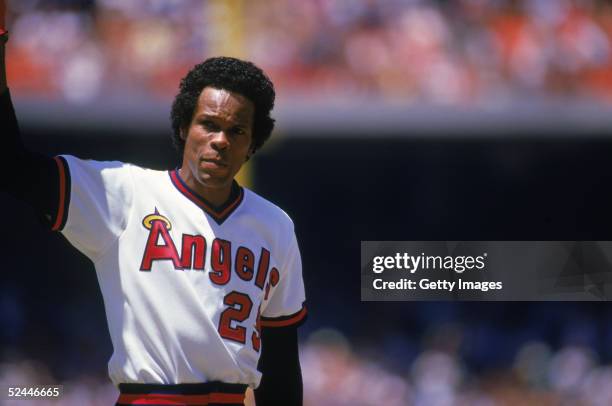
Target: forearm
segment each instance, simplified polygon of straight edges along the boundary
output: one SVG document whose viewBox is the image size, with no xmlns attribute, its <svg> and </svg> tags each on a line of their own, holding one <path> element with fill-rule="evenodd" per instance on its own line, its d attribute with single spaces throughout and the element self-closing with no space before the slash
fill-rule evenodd
<svg viewBox="0 0 612 406">
<path fill-rule="evenodd" d="M 0 95 L 6 90 L 7 86 L 6 74 L 5 63 L 5 45 L 8 38 L 8 34 L 6 32 L 6 23 L 5 19 L 6 9 L 6 0 L 0 0 Z"/>
<path fill-rule="evenodd" d="M 1 40 L 0 43 L 0 94 L 3 94 L 7 89 L 6 69 L 5 64 L 5 46 L 6 46 Z"/>
<path fill-rule="evenodd" d="M 262 373 L 262 380 L 255 392 L 256 406 L 271 406 L 275 405 L 292 406 L 302 406 L 303 388 L 301 370 L 299 360 L 297 330 L 294 326 L 285 328 L 264 328 L 262 332 L 262 352 L 259 364 L 259 369 Z"/>
<path fill-rule="evenodd" d="M 5 88 L 0 94 L 0 129 L 5 147 L 4 152 L 4 156 L 1 162 L 3 173 L 15 168 L 20 161 L 28 152 L 25 148 L 22 142 L 15 112 L 13 106 L 9 90 Z"/>
<path fill-rule="evenodd" d="M 0 119 L 0 130 L 2 134 L 8 134 L 10 138 L 9 143 L 9 152 L 11 152 L 11 147 L 15 147 L 13 137 L 18 135 L 18 129 L 16 119 L 8 91 L 6 72 L 6 63 L 5 58 L 6 48 L 6 44 L 8 40 L 8 33 L 6 30 L 5 18 L 6 8 L 5 0 L 0 0 Z M 17 145 L 21 146 L 20 141 Z"/>
</svg>

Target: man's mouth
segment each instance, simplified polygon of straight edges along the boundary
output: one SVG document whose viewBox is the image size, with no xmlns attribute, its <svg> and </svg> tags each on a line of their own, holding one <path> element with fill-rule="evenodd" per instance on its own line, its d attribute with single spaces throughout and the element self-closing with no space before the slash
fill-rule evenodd
<svg viewBox="0 0 612 406">
<path fill-rule="evenodd" d="M 226 167 L 228 166 L 227 162 L 221 159 L 209 158 L 205 158 L 201 159 L 201 165 L 205 166 L 222 167 Z"/>
</svg>

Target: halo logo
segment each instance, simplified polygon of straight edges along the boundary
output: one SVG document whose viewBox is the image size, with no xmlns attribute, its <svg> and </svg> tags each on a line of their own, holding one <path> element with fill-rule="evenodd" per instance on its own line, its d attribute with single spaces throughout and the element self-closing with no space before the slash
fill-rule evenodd
<svg viewBox="0 0 612 406">
<path fill-rule="evenodd" d="M 150 214 L 146 216 L 143 220 L 142 224 L 147 230 L 151 230 L 153 226 L 153 222 L 158 221 L 162 221 L 165 225 L 167 231 L 168 229 L 168 231 L 172 229 L 172 225 L 170 221 L 164 216 L 159 214 L 159 213 L 156 208 L 154 214 Z"/>
</svg>

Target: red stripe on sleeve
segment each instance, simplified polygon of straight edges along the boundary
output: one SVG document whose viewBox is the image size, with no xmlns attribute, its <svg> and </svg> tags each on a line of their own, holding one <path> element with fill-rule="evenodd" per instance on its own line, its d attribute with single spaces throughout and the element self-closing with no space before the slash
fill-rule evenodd
<svg viewBox="0 0 612 406">
<path fill-rule="evenodd" d="M 262 317 L 260 323 L 262 327 L 283 327 L 298 323 L 304 319 L 307 313 L 305 306 L 298 312 L 292 315 L 287 318 L 271 319 L 266 319 Z"/>
<path fill-rule="evenodd" d="M 64 216 L 65 208 L 66 181 L 66 170 L 62 161 L 59 157 L 53 157 L 58 167 L 59 179 L 59 199 L 57 213 L 55 221 L 52 227 L 52 230 L 55 231 L 59 230 Z"/>
</svg>

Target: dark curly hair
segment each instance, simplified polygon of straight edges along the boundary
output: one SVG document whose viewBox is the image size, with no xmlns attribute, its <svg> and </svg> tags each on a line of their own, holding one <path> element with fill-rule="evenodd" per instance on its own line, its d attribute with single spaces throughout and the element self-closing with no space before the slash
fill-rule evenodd
<svg viewBox="0 0 612 406">
<path fill-rule="evenodd" d="M 253 127 L 253 141 L 252 150 L 256 152 L 270 137 L 275 121 L 270 115 L 275 99 L 275 91 L 272 83 L 262 70 L 250 62 L 230 57 L 213 57 L 195 66 L 181 81 L 179 91 L 173 103 L 171 113 L 171 119 L 173 131 L 173 143 L 180 153 L 183 153 L 185 142 L 181 137 L 181 130 L 189 127 L 201 92 L 206 87 L 212 87 L 238 93 L 253 102 L 255 109 Z"/>
</svg>

